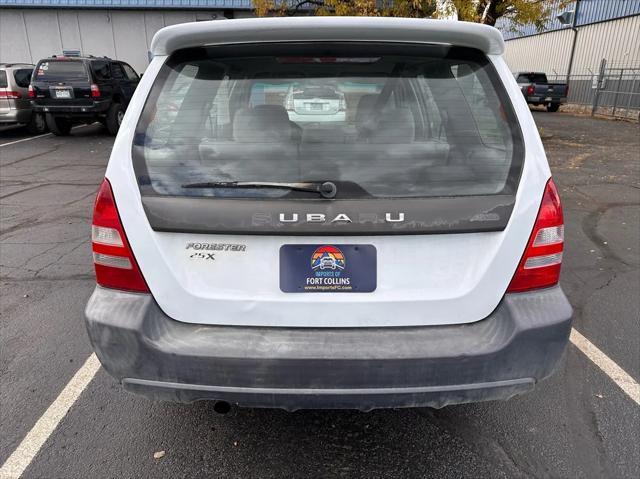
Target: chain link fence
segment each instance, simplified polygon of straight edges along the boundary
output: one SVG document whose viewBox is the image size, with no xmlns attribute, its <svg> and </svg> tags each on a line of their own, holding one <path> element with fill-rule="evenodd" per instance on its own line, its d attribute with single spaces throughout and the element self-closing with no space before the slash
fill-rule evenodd
<svg viewBox="0 0 640 479">
<path fill-rule="evenodd" d="M 571 75 L 568 82 L 569 87 L 568 104 L 565 108 L 586 112 L 590 112 L 592 116 L 596 114 L 618 118 L 631 119 L 640 122 L 640 65 L 608 64 L 607 59 L 602 59 L 598 71 L 587 74 Z M 567 74 L 552 73 L 548 78 L 550 82 L 567 82 Z"/>
</svg>

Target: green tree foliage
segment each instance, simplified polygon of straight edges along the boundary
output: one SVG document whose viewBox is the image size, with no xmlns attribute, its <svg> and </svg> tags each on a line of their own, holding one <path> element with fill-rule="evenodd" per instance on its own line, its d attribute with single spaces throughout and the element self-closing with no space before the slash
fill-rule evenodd
<svg viewBox="0 0 640 479">
<path fill-rule="evenodd" d="M 295 0 L 291 1 L 281 0 L 252 0 L 257 16 L 278 16 L 293 15 L 302 13 L 319 15 L 356 16 L 385 16 L 427 18 L 458 18 L 459 20 L 494 25 L 499 18 L 505 16 L 509 17 L 513 25 L 517 26 L 532 23 L 541 31 L 552 13 L 553 8 L 557 3 L 562 8 L 566 7 L 572 0 L 506 0 Z"/>
<path fill-rule="evenodd" d="M 320 15 L 353 16 L 389 16 L 423 18 L 430 18 L 435 16 L 437 12 L 438 0 L 384 0 L 380 1 L 374 0 L 295 0 L 290 2 L 277 0 L 252 0 L 257 16 L 278 16 L 293 15 L 301 13 Z"/>
<path fill-rule="evenodd" d="M 534 24 L 541 31 L 551 15 L 556 4 L 561 8 L 565 7 L 573 0 L 561 0 L 557 2 L 553 0 L 443 0 L 441 11 L 445 15 L 457 14 L 458 20 L 481 23 L 494 26 L 499 18 L 505 16 L 509 18 L 514 25 Z"/>
</svg>

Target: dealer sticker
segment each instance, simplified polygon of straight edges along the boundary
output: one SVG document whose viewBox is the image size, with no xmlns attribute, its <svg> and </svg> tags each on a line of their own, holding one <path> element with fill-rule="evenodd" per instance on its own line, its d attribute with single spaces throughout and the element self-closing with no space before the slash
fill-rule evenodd
<svg viewBox="0 0 640 479">
<path fill-rule="evenodd" d="M 333 244 L 307 245 L 286 244 L 280 247 L 280 289 L 284 292 L 294 293 L 341 292 L 363 293 L 376 291 L 377 264 L 377 251 L 373 245 L 352 244 L 348 245 Z"/>
</svg>

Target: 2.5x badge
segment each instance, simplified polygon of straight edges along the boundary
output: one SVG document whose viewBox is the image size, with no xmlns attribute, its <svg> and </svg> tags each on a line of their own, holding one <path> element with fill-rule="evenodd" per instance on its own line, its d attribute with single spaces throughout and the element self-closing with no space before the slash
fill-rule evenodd
<svg viewBox="0 0 640 479">
<path fill-rule="evenodd" d="M 190 252 L 189 257 L 192 259 L 197 259 L 215 261 L 215 253 L 224 251 L 241 252 L 246 251 L 246 245 L 242 244 L 214 243 L 194 242 L 188 242 L 185 249 Z"/>
</svg>

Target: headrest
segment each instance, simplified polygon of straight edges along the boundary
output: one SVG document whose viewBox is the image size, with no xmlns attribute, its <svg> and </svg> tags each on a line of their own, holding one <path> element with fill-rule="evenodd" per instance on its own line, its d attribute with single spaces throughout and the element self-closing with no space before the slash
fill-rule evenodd
<svg viewBox="0 0 640 479">
<path fill-rule="evenodd" d="M 370 116 L 373 112 L 374 108 L 379 96 L 378 94 L 368 94 L 362 96 L 359 100 L 356 110 L 355 122 L 357 126 L 363 125 L 367 120 L 368 122 Z"/>
<path fill-rule="evenodd" d="M 415 124 L 413 116 L 410 109 L 405 108 L 386 109 L 380 116 L 375 132 L 370 135 L 370 143 L 410 143 L 414 141 L 415 137 Z"/>
<path fill-rule="evenodd" d="M 280 105 L 261 105 L 251 108 L 244 108 L 237 111 L 234 118 L 233 125 L 233 138 L 238 141 L 255 142 L 285 142 L 291 140 L 291 126 L 288 115 L 284 107 Z"/>
</svg>

